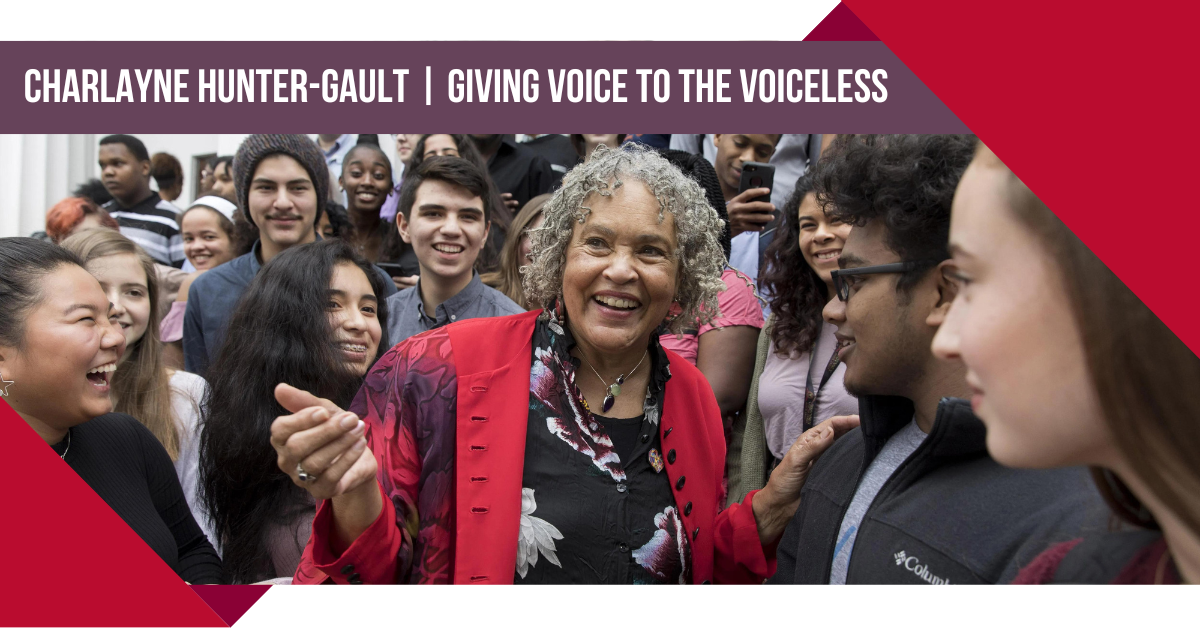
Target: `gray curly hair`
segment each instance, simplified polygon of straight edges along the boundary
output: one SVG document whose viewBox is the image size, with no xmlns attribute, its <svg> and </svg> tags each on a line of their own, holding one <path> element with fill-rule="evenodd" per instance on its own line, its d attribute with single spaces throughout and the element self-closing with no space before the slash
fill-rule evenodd
<svg viewBox="0 0 1200 628">
<path fill-rule="evenodd" d="M 724 252 L 719 239 L 725 224 L 708 202 L 702 187 L 654 151 L 636 144 L 626 144 L 616 149 L 599 146 L 587 162 L 574 168 L 565 176 L 562 186 L 543 207 L 544 220 L 540 228 L 529 231 L 534 260 L 522 270 L 522 282 L 528 302 L 550 309 L 561 296 L 567 247 L 572 238 L 574 223 L 584 223 L 592 210 L 584 205 L 593 194 L 609 196 L 629 180 L 642 182 L 659 202 L 659 221 L 664 220 L 666 210 L 674 215 L 678 249 L 672 253 L 678 262 L 678 280 L 676 298 L 682 311 L 670 321 L 669 330 L 675 333 L 707 323 L 719 315 L 717 297 L 724 286 L 721 276 L 725 263 Z"/>
</svg>

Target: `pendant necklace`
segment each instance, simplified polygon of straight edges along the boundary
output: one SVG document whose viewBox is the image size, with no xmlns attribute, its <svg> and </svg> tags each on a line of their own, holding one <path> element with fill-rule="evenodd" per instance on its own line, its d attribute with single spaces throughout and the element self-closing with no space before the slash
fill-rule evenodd
<svg viewBox="0 0 1200 628">
<path fill-rule="evenodd" d="M 68 430 L 67 439 L 67 443 L 66 447 L 60 456 L 60 460 L 61 459 L 65 461 L 65 456 L 69 451 L 71 443 L 71 432 L 69 428 Z"/>
<path fill-rule="evenodd" d="M 614 404 L 616 398 L 620 393 L 620 386 L 626 379 L 627 375 L 623 374 L 617 376 L 614 383 L 610 385 L 607 382 L 580 352 L 580 357 L 584 360 L 606 387 L 607 393 L 602 402 L 602 412 L 608 412 Z M 648 349 L 634 369 L 629 372 L 628 376 L 632 376 L 640 366 L 648 353 Z"/>
</svg>

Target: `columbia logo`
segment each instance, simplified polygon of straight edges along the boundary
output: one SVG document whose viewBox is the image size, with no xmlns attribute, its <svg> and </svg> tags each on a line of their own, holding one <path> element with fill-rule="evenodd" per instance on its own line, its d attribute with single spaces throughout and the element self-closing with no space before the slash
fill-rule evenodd
<svg viewBox="0 0 1200 628">
<path fill-rule="evenodd" d="M 950 584 L 949 579 L 937 576 L 931 573 L 927 565 L 921 563 L 918 557 L 909 555 L 903 550 L 893 555 L 897 566 L 903 566 L 907 571 L 911 572 L 917 577 L 929 584 Z"/>
</svg>

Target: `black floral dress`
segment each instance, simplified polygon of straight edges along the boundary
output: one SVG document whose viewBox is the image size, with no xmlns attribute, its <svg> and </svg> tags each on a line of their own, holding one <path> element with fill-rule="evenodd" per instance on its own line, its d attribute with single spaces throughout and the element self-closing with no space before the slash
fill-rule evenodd
<svg viewBox="0 0 1200 628">
<path fill-rule="evenodd" d="M 610 419 L 590 413 L 574 381 L 580 362 L 568 353 L 575 343 L 566 327 L 546 313 L 539 318 L 534 332 L 529 415 L 524 464 L 521 517 L 515 583 L 578 583 L 647 584 L 691 582 L 691 548 L 682 526 L 661 457 L 658 426 L 666 383 L 670 377 L 669 362 L 656 337 L 651 338 L 650 357 L 651 376 L 641 419 Z"/>
</svg>

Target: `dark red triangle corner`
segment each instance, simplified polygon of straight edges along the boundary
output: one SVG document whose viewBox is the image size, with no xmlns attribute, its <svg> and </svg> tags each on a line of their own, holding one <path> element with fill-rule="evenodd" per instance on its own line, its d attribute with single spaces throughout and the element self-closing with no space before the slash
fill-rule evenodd
<svg viewBox="0 0 1200 628">
<path fill-rule="evenodd" d="M 270 589 L 270 585 L 191 585 L 192 590 L 228 625 L 232 626 Z"/>
<path fill-rule="evenodd" d="M 804 39 L 804 41 L 879 41 L 879 39 L 845 4 L 839 3 Z"/>
<path fill-rule="evenodd" d="M 12 568 L 0 571 L 0 587 L 5 601 L 0 604 L 0 625 L 49 626 L 222 626 L 223 619 L 192 593 L 175 572 L 67 465 L 7 403 L 0 399 L 0 448 L 8 468 L 19 470 L 20 480 L 8 483 L 0 525 L 0 538 L 6 539 L 5 560 Z"/>
</svg>

